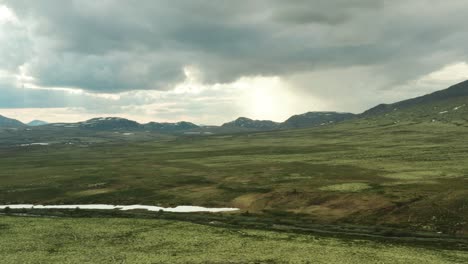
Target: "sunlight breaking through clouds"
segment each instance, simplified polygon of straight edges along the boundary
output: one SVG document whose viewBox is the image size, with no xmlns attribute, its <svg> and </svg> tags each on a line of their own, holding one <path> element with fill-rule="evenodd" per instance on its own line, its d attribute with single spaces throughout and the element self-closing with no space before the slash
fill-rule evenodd
<svg viewBox="0 0 468 264">
<path fill-rule="evenodd" d="M 19 22 L 17 17 L 11 9 L 4 5 L 0 5 L 0 24 L 9 23 L 17 24 Z"/>
</svg>

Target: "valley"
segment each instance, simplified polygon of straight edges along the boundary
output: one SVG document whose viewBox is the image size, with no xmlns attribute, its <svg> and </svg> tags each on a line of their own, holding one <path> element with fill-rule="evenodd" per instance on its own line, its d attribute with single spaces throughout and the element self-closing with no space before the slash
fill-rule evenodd
<svg viewBox="0 0 468 264">
<path fill-rule="evenodd" d="M 64 211 L 18 208 L 3 208 L 0 226 L 19 233 L 11 219 L 28 222 L 58 221 L 52 225 L 69 222 L 79 229 L 82 223 L 96 225 L 97 218 L 130 224 L 126 217 L 150 226 L 160 223 L 153 219 L 175 222 L 170 225 L 183 225 L 200 224 L 214 233 L 220 228 L 225 232 L 274 232 L 274 236 L 288 235 L 295 243 L 309 235 L 321 237 L 329 242 L 330 237 L 354 241 L 362 239 L 373 241 L 364 243 L 395 243 L 400 247 L 409 247 L 413 250 L 427 250 L 431 248 L 457 249 L 446 254 L 459 254 L 448 258 L 455 262 L 465 259 L 468 242 L 468 165 L 466 161 L 468 150 L 468 117 L 467 97 L 456 96 L 372 114 L 367 113 L 332 124 L 299 129 L 283 129 L 268 131 L 243 131 L 203 135 L 168 133 L 130 129 L 126 125 L 103 129 L 63 128 L 52 124 L 35 127 L 5 128 L 0 130 L 0 205 L 27 204 L 58 205 L 94 204 L 149 205 L 164 207 L 175 207 L 181 205 L 214 208 L 240 208 L 227 213 L 174 215 L 169 212 L 144 212 L 140 210 L 100 212 L 92 212 L 85 209 Z M 403 256 L 391 255 L 392 263 L 410 261 Z M 433 263 L 445 263 L 441 254 Z M 23 217 L 41 215 L 46 219 Z M 307 247 L 316 247 L 309 243 Z"/>
</svg>

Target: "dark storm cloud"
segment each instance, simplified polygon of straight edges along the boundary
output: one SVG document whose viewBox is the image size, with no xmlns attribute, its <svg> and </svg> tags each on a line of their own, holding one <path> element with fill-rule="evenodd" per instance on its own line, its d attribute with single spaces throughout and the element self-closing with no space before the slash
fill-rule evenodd
<svg viewBox="0 0 468 264">
<path fill-rule="evenodd" d="M 396 84 L 411 80 L 453 61 L 464 61 L 467 57 L 467 28 L 465 24 L 465 15 L 468 8 L 466 1 L 456 0 L 445 2 L 429 0 L 403 1 L 354 0 L 274 1 L 259 0 L 245 1 L 157 1 L 153 0 L 125 1 L 74 1 L 48 0 L 38 1 L 12 0 L 5 2 L 31 30 L 30 45 L 21 48 L 27 56 L 19 58 L 39 85 L 49 87 L 74 87 L 97 92 L 117 92 L 140 89 L 167 90 L 184 78 L 183 68 L 188 65 L 196 66 L 203 74 L 205 83 L 230 82 L 242 76 L 271 75 L 287 76 L 311 71 L 356 66 L 370 66 L 375 74 L 383 75 L 392 83 Z"/>
<path fill-rule="evenodd" d="M 335 25 L 344 23 L 349 20 L 360 12 L 365 12 L 370 11 L 364 9 L 376 9 L 382 7 L 383 1 L 367 0 L 342 0 L 328 1 L 324 0 L 320 1 L 296 1 L 292 4 L 287 1 L 281 1 L 279 0 L 275 2 L 276 7 L 274 8 L 273 17 L 281 22 L 285 22 L 293 24 L 309 24 L 313 23 Z"/>
<path fill-rule="evenodd" d="M 14 1 L 10 3 L 20 18 L 28 18 L 35 22 L 33 32 L 37 38 L 44 38 L 48 40 L 38 44 L 38 51 L 35 58 L 30 62 L 29 71 L 38 78 L 39 84 L 45 86 L 56 86 L 77 87 L 97 91 L 107 91 L 111 92 L 136 89 L 164 89 L 183 78 L 183 68 L 187 65 L 197 65 L 202 68 L 213 68 L 208 81 L 236 78 L 228 71 L 224 72 L 219 66 L 226 63 L 226 69 L 233 68 L 233 74 L 237 75 L 241 66 L 236 57 L 254 53 L 249 44 L 262 41 L 261 35 L 267 34 L 263 30 L 247 25 L 243 25 L 240 16 L 249 10 L 241 5 L 237 6 L 227 2 L 208 7 L 205 1 L 200 2 L 190 1 L 175 3 L 167 1 L 118 1 L 43 1 L 39 2 L 23 1 Z"/>
</svg>

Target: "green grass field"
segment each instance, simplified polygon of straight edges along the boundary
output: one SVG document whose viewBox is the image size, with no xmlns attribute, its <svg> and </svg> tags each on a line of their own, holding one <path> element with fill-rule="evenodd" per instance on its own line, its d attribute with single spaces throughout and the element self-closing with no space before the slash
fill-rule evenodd
<svg viewBox="0 0 468 264">
<path fill-rule="evenodd" d="M 361 240 L 347 240 L 306 235 L 244 229 L 212 227 L 189 223 L 161 220 L 93 218 L 52 218 L 8 217 L 2 216 L 0 220 L 0 249 L 1 263 L 159 263 L 345 263 L 349 264 L 382 263 L 394 264 L 399 263 L 466 263 L 468 259 L 468 252 L 420 248 Z"/>
<path fill-rule="evenodd" d="M 172 206 L 177 205 L 196 205 L 214 207 L 238 207 L 245 211 L 261 214 L 270 211 L 280 211 L 299 215 L 313 222 L 401 226 L 406 228 L 462 235 L 468 234 L 468 176 L 468 128 L 454 124 L 426 122 L 419 123 L 377 124 L 372 120 L 360 120 L 323 128 L 201 137 L 151 137 L 147 134 L 136 134 L 130 139 L 101 135 L 97 139 L 90 136 L 82 137 L 73 145 L 57 143 L 49 146 L 20 147 L 14 144 L 3 144 L 0 154 L 0 203 L 69 204 L 85 203 L 140 204 Z M 66 135 L 50 134 L 57 142 L 68 142 Z M 19 136 L 13 137 L 1 142 L 15 142 Z"/>
</svg>

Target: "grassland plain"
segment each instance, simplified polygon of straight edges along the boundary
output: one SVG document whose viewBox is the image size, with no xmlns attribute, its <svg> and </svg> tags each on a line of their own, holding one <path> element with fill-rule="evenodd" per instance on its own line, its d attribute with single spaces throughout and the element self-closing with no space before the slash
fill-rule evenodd
<svg viewBox="0 0 468 264">
<path fill-rule="evenodd" d="M 129 139 L 103 133 L 96 139 L 91 135 L 81 136 L 73 145 L 61 143 L 70 139 L 60 133 L 51 132 L 47 135 L 57 141 L 49 146 L 17 146 L 18 133 L 3 138 L 0 155 L 0 203 L 67 204 L 90 203 L 125 204 L 143 204 L 169 206 L 186 204 L 213 207 L 239 207 L 244 212 L 267 214 L 273 212 L 296 214 L 312 222 L 329 223 L 350 223 L 368 225 L 386 225 L 458 235 L 468 235 L 468 144 L 468 128 L 458 123 L 425 121 L 411 122 L 388 122 L 384 120 L 364 119 L 316 129 L 310 129 L 199 137 L 194 136 L 162 137 L 136 133 Z M 28 131 L 30 140 L 34 140 L 34 131 Z M 47 133 L 41 132 L 43 138 Z"/>
<path fill-rule="evenodd" d="M 0 216 L 0 254 L 2 263 L 175 263 L 345 263 L 349 264 L 382 263 L 394 264 L 399 263 L 466 263 L 468 259 L 468 252 L 452 250 L 429 249 L 363 240 L 327 238 L 306 235 L 237 228 L 224 228 L 207 226 L 184 222 L 161 220 L 105 218 L 45 218 Z"/>
</svg>

